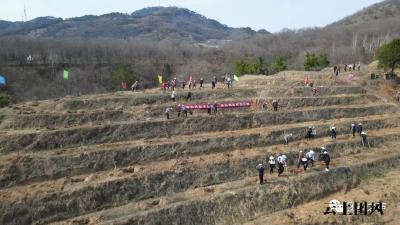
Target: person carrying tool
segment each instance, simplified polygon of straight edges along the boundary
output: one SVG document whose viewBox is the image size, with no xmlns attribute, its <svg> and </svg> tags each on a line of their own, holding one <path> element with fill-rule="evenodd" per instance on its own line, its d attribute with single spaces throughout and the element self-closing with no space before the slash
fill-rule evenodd
<svg viewBox="0 0 400 225">
<path fill-rule="evenodd" d="M 283 138 L 285 143 L 283 144 L 288 145 L 289 143 L 290 138 L 294 135 L 291 133 L 289 134 L 285 134 Z"/>
<path fill-rule="evenodd" d="M 363 131 L 362 133 L 361 131 L 361 136 L 363 147 L 370 147 L 369 143 L 367 139 L 367 133 Z"/>
<path fill-rule="evenodd" d="M 165 112 L 167 120 L 168 119 L 170 119 L 170 113 L 174 110 L 170 107 L 168 107 L 169 108 L 166 108 Z"/>
</svg>

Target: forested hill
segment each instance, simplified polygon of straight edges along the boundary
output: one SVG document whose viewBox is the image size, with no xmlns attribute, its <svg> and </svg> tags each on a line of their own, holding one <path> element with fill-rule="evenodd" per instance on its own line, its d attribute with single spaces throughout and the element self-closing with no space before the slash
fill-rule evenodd
<svg viewBox="0 0 400 225">
<path fill-rule="evenodd" d="M 0 21 L 0 35 L 24 35 L 32 37 L 47 38 L 106 38 L 129 39 L 152 41 L 158 41 L 166 39 L 181 40 L 196 42 L 204 42 L 210 40 L 242 40 L 253 36 L 257 32 L 249 28 L 232 28 L 222 24 L 215 20 L 209 19 L 204 16 L 187 9 L 172 7 L 151 7 L 136 11 L 131 14 L 113 13 L 97 16 L 88 15 L 64 20 L 60 18 L 48 17 L 37 18 L 33 20 L 25 22 L 16 22 Z M 269 32 L 260 31 L 263 35 Z"/>
<path fill-rule="evenodd" d="M 376 50 L 382 45 L 400 36 L 400 0 L 387 0 L 373 5 L 343 19 L 324 27 L 289 30 L 271 34 L 264 30 L 257 32 L 248 28 L 232 28 L 187 9 L 172 7 L 162 7 L 146 8 L 130 14 L 113 13 L 100 16 L 86 16 L 68 19 L 44 17 L 25 22 L 14 22 L 0 21 L 0 73 L 8 78 L 10 92 L 18 100 L 57 98 L 65 95 L 67 87 L 70 94 L 90 94 L 118 90 L 121 84 L 112 75 L 122 66 L 140 80 L 143 87 L 153 87 L 157 85 L 156 74 L 163 74 L 167 80 L 172 77 L 186 79 L 189 74 L 209 80 L 213 77 L 228 73 L 235 73 L 235 65 L 239 62 L 255 63 L 262 64 L 256 72 L 245 72 L 259 74 L 272 74 L 279 71 L 274 60 L 281 58 L 287 69 L 304 69 L 305 58 L 308 53 L 325 54 L 331 65 L 339 63 L 369 63 L 374 59 Z M 68 88 L 61 75 L 66 67 L 71 72 Z M 27 60 L 29 56 L 33 57 L 31 61 Z"/>
<path fill-rule="evenodd" d="M 381 22 L 394 20 L 396 21 L 400 21 L 400 0 L 387 0 L 380 3 L 377 3 L 366 8 L 354 14 L 344 18 L 332 24 L 328 27 L 338 26 L 353 25 L 363 25 L 373 23 L 377 23 Z"/>
</svg>

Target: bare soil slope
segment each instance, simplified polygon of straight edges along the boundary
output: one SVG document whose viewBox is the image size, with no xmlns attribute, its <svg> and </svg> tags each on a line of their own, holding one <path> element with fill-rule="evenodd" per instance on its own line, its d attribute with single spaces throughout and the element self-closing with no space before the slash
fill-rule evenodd
<svg viewBox="0 0 400 225">
<path fill-rule="evenodd" d="M 330 68 L 317 73 L 286 71 L 271 77 L 245 76 L 229 90 L 220 85 L 214 90 L 208 87 L 192 90 L 194 103 L 252 101 L 252 108 L 225 110 L 220 109 L 217 115 L 209 115 L 205 112 L 196 111 L 187 118 L 177 117 L 175 111 L 168 121 L 164 114 L 165 108 L 185 102 L 186 90 L 178 90 L 177 102 L 172 103 L 169 98 L 170 94 L 155 89 L 140 93 L 123 92 L 93 96 L 67 97 L 61 99 L 20 103 L 1 110 L 0 139 L 0 224 L 215 224 L 274 224 L 397 224 L 399 208 L 398 176 L 400 167 L 400 121 L 399 106 L 394 97 L 396 85 L 383 79 L 369 80 L 372 65 L 353 72 L 355 79 L 348 81 L 346 72 L 334 77 Z M 354 201 L 362 200 L 387 202 L 386 216 L 357 217 L 323 216 L 324 204 L 331 199 Z M 266 184 L 258 185 L 255 166 L 270 156 L 282 154 L 288 155 L 288 165 L 283 177 L 266 173 Z M 296 168 L 298 151 L 313 149 L 319 155 L 321 146 L 326 146 L 332 158 L 331 170 L 324 173 L 324 164 L 317 162 L 306 171 Z M 369 145 L 364 147 L 358 134 L 354 138 L 350 132 L 350 124 L 362 122 L 368 135 Z M 312 140 L 304 139 L 307 126 L 315 126 L 318 135 Z M 313 96 L 313 88 L 302 85 L 305 74 L 309 76 L 318 93 Z M 338 129 L 337 139 L 331 139 L 326 131 L 333 125 Z M 282 136 L 289 133 L 293 134 L 290 144 L 284 146 Z M 271 101 L 279 100 L 278 113 L 272 110 Z M 264 110 L 260 109 L 262 103 L 266 103 Z"/>
</svg>

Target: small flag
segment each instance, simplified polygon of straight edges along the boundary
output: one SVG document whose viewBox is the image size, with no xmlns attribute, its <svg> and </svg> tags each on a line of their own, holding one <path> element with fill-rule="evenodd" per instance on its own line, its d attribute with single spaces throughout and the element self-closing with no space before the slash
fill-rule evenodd
<svg viewBox="0 0 400 225">
<path fill-rule="evenodd" d="M 0 76 L 0 85 L 6 85 L 7 82 L 5 76 L 1 75 Z"/>
<path fill-rule="evenodd" d="M 63 74 L 63 78 L 64 80 L 68 80 L 69 78 L 69 72 L 66 70 L 64 70 Z"/>
<path fill-rule="evenodd" d="M 236 75 L 234 75 L 234 79 L 235 81 L 239 81 L 239 77 Z"/>
<path fill-rule="evenodd" d="M 158 79 L 160 84 L 162 84 L 162 82 L 163 80 L 161 75 L 158 75 Z"/>
</svg>

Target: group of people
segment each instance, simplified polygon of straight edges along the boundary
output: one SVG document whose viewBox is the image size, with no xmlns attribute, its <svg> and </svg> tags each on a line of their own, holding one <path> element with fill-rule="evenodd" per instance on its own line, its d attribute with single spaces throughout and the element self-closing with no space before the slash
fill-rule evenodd
<svg viewBox="0 0 400 225">
<path fill-rule="evenodd" d="M 281 176 L 284 172 L 287 165 L 288 158 L 285 154 L 280 154 L 276 157 L 272 156 L 268 157 L 265 163 L 259 163 L 256 167 L 259 173 L 259 180 L 260 184 L 264 184 L 264 173 L 265 169 L 264 165 L 269 165 L 269 171 L 272 175 L 277 167 L 278 176 Z M 300 149 L 297 159 L 297 168 L 301 167 L 306 171 L 309 166 L 313 167 L 316 153 L 312 150 L 308 150 L 307 153 Z M 354 137 L 358 133 L 361 138 L 363 146 L 369 146 L 367 139 L 367 135 L 365 131 L 364 132 L 362 123 L 361 123 L 351 125 L 351 131 Z M 321 147 L 318 159 L 325 163 L 325 171 L 329 172 L 329 166 L 331 159 L 326 147 Z M 164 84 L 165 89 L 172 89 L 171 100 L 175 103 L 177 95 L 175 90 L 177 83 L 176 77 L 174 79 Z M 193 112 L 187 109 L 185 105 L 179 104 L 176 108 L 179 117 L 182 115 L 185 119 L 188 115 L 188 113 L 192 114 Z M 316 128 L 311 126 L 307 127 L 306 138 L 311 140 L 317 136 Z M 218 108 L 216 101 L 213 103 L 208 103 L 207 108 L 208 114 L 217 114 Z M 228 76 L 223 76 L 220 82 L 224 83 L 228 88 L 232 88 L 232 79 Z M 329 128 L 329 134 L 332 139 L 336 139 L 337 135 L 337 131 L 335 125 L 331 125 Z M 289 145 L 289 140 L 293 137 L 292 133 L 283 135 L 285 145 Z M 351 66 L 345 65 L 344 68 L 345 71 L 350 70 L 360 69 L 360 65 L 356 66 L 356 65 Z M 167 119 L 170 119 L 170 115 L 175 110 L 171 107 L 168 107 L 165 111 Z M 274 111 L 278 111 L 278 101 L 273 99 L 272 106 Z M 189 89 L 195 88 L 197 83 L 193 80 L 189 84 Z M 211 83 L 213 89 L 216 85 L 218 81 L 215 76 Z M 192 94 L 189 90 L 186 100 L 188 103 L 192 98 Z M 342 68 L 339 66 L 335 66 L 334 70 L 336 74 Z M 266 105 L 263 101 L 261 104 L 261 110 L 264 110 Z M 313 95 L 318 94 L 318 89 L 314 88 L 313 91 Z M 400 101 L 400 91 L 396 96 L 397 100 Z M 200 89 L 203 85 L 203 80 L 201 77 L 200 82 Z M 182 89 L 184 89 L 186 84 L 182 81 Z"/>
<path fill-rule="evenodd" d="M 188 117 L 188 113 L 192 115 L 194 113 L 191 110 L 187 109 L 185 105 L 181 104 L 178 104 L 176 108 L 177 113 L 177 117 L 180 117 L 182 115 L 183 118 L 187 118 Z M 167 119 L 170 119 L 170 117 L 174 110 L 172 107 L 168 107 L 167 109 L 166 107 L 165 114 Z"/>
<path fill-rule="evenodd" d="M 177 96 L 177 87 L 179 82 L 176 77 L 168 81 L 164 81 L 161 86 L 164 91 L 171 90 L 170 98 L 172 102 L 176 102 Z M 215 88 L 217 83 L 220 82 L 226 85 L 227 88 L 232 88 L 233 80 L 230 75 L 225 75 L 218 81 L 217 77 L 214 77 L 211 82 L 213 90 Z M 216 102 L 212 103 L 208 103 L 208 114 L 213 115 L 217 114 L 218 105 Z M 194 113 L 191 111 L 187 110 L 184 105 L 178 105 L 177 110 L 179 116 L 182 110 L 184 117 L 187 117 L 187 112 Z M 189 89 L 193 89 L 196 88 L 196 80 L 189 78 L 188 85 Z M 165 114 L 168 120 L 171 114 L 174 110 L 171 106 L 165 109 Z M 186 102 L 191 102 L 193 94 L 190 90 L 186 97 Z M 204 82 L 203 78 L 200 78 L 199 82 L 200 86 L 200 90 L 203 86 Z M 279 104 L 274 100 L 273 105 L 276 112 Z M 182 86 L 182 90 L 184 90 L 186 86 L 186 82 L 182 80 L 181 84 Z"/>
<path fill-rule="evenodd" d="M 230 88 L 232 88 L 233 84 L 233 80 L 231 76 L 227 75 L 225 75 L 221 77 L 219 81 L 215 75 L 211 82 L 212 88 L 212 89 L 216 88 L 216 86 L 218 82 L 222 84 L 229 89 Z"/>
<path fill-rule="evenodd" d="M 171 96 L 170 97 L 172 102 L 175 102 L 176 100 L 177 94 L 175 90 L 174 89 L 171 93 Z M 191 91 L 190 90 L 187 94 L 186 98 L 186 102 L 190 102 L 192 99 L 192 95 L 193 95 Z"/>
<path fill-rule="evenodd" d="M 259 183 L 262 184 L 264 183 L 264 175 L 265 169 L 264 165 L 269 165 L 269 174 L 273 174 L 275 169 L 277 168 L 278 176 L 279 177 L 283 174 L 287 166 L 288 158 L 285 154 L 279 154 L 277 157 L 271 156 L 267 159 L 265 163 L 260 163 L 255 167 L 258 171 L 259 175 Z M 310 150 L 304 153 L 303 150 L 300 150 L 298 155 L 297 162 L 297 168 L 303 167 L 305 172 L 309 165 L 313 168 L 316 157 L 315 159 L 315 154 L 314 150 Z M 319 155 L 319 160 L 325 164 L 325 171 L 329 173 L 329 166 L 331 159 L 326 147 L 322 146 Z"/>
<path fill-rule="evenodd" d="M 369 143 L 367 139 L 367 134 L 363 129 L 363 124 L 361 123 L 356 124 L 352 124 L 351 127 L 351 129 L 353 137 L 355 137 L 357 132 L 359 136 L 360 136 L 362 141 L 362 145 L 365 147 L 370 147 Z"/>
<path fill-rule="evenodd" d="M 177 89 L 179 84 L 179 82 L 177 78 L 176 77 L 172 79 L 167 81 L 163 81 L 161 84 L 161 88 L 165 91 L 169 90 L 173 91 Z M 197 87 L 197 83 L 196 80 L 191 78 L 187 82 L 185 81 L 181 81 L 180 84 L 183 91 L 188 85 L 188 89 L 194 89 Z M 199 81 L 199 88 L 201 89 L 203 86 L 204 82 L 203 78 L 200 78 Z"/>
<path fill-rule="evenodd" d="M 183 81 L 178 81 L 177 76 L 172 79 L 164 81 L 160 81 L 161 83 L 161 88 L 165 93 L 167 90 L 174 91 L 180 86 L 183 91 L 187 86 L 189 90 L 192 89 L 196 89 L 198 86 L 201 90 L 202 89 L 204 84 L 204 79 L 201 77 L 198 81 L 198 82 L 190 76 L 190 77 L 188 81 L 182 80 Z M 223 84 L 224 86 L 228 88 L 232 88 L 233 84 L 233 76 L 227 74 L 218 79 L 215 75 L 211 81 L 211 85 L 212 89 L 216 88 L 216 85 L 219 83 Z M 130 87 L 133 92 L 138 91 L 139 89 L 139 81 L 135 81 Z M 122 88 L 127 90 L 128 86 L 126 82 L 122 82 Z"/>
<path fill-rule="evenodd" d="M 184 104 L 179 104 L 176 106 L 177 116 L 178 117 L 180 117 L 182 115 L 183 118 L 187 118 L 188 117 L 188 113 L 191 115 L 193 115 L 193 111 L 188 109 L 187 108 Z M 214 101 L 214 103 L 207 103 L 207 111 L 209 115 L 217 115 L 218 109 L 218 105 L 217 101 Z M 175 111 L 173 107 L 168 107 L 165 109 L 165 113 L 166 119 L 170 119 L 172 114 L 174 110 Z M 188 95 L 187 100 L 191 98 L 191 95 Z"/>
<path fill-rule="evenodd" d="M 306 139 L 307 139 L 309 140 L 314 138 L 314 136 L 315 138 L 317 134 L 316 132 L 316 128 L 314 127 L 309 126 L 307 129 L 306 135 Z M 285 142 L 286 144 L 286 141 Z"/>
<path fill-rule="evenodd" d="M 363 124 L 361 123 L 356 124 L 351 124 L 351 131 L 354 138 L 357 132 L 361 137 L 365 137 L 363 140 L 365 139 L 366 142 L 366 132 L 363 131 Z M 316 128 L 314 127 L 309 126 L 307 129 L 306 134 L 306 139 L 312 139 L 317 136 Z M 337 135 L 337 131 L 335 125 L 331 125 L 329 128 L 329 134 L 332 139 L 336 139 Z M 288 144 L 289 140 L 289 138 L 293 135 L 291 134 L 285 134 L 283 138 L 286 145 Z"/>
<path fill-rule="evenodd" d="M 265 111 L 263 110 L 267 109 L 267 102 L 264 100 L 258 100 L 257 102 L 256 100 L 256 105 L 258 104 L 260 107 L 260 111 Z M 278 111 L 278 104 L 279 106 L 278 100 L 273 100 L 271 104 L 272 106 L 273 111 Z"/>
<path fill-rule="evenodd" d="M 182 90 L 185 90 L 186 86 L 187 86 L 189 90 L 194 89 L 198 87 L 202 90 L 204 83 L 204 79 L 200 78 L 198 82 L 194 79 L 192 77 L 187 81 L 179 81 L 176 77 L 172 79 L 165 81 L 162 82 L 161 85 L 162 90 L 165 91 L 169 90 L 173 91 L 175 90 L 180 86 Z M 225 75 L 224 77 L 223 75 L 219 81 L 215 75 L 211 81 L 211 85 L 212 89 L 216 88 L 217 83 L 220 83 L 224 85 L 228 88 L 231 88 L 233 84 L 233 80 L 231 76 L 229 75 Z"/>
<path fill-rule="evenodd" d="M 357 71 L 361 70 L 361 65 L 359 62 L 356 66 L 356 64 L 352 64 L 346 65 L 348 64 L 340 65 L 336 65 L 333 67 L 334 73 L 337 77 L 341 71 L 342 67 L 345 72 L 350 71 L 354 71 L 359 70 Z"/>
<path fill-rule="evenodd" d="M 271 156 L 267 159 L 265 164 L 269 165 L 269 170 L 270 174 L 274 173 L 277 165 L 278 167 L 278 176 L 281 176 L 285 169 L 287 165 L 287 156 L 283 154 L 279 154 L 277 157 Z M 304 152 L 300 149 L 297 159 L 297 168 L 303 167 L 305 172 L 309 166 L 313 167 L 315 159 L 315 151 L 311 150 Z M 353 123 L 351 126 L 351 131 L 354 138 L 358 134 L 361 138 L 362 143 L 363 147 L 370 147 L 367 138 L 367 133 L 363 129 L 363 123 L 358 123 L 357 125 Z M 325 163 L 325 171 L 328 172 L 331 159 L 326 147 L 322 146 L 319 155 L 319 160 Z M 259 181 L 262 185 L 264 181 L 264 163 L 259 163 L 256 167 L 259 173 Z M 316 128 L 309 126 L 306 133 L 306 138 L 309 139 L 316 137 Z M 337 131 L 335 125 L 331 125 L 329 129 L 329 134 L 332 139 L 336 139 Z M 285 146 L 289 144 L 289 139 L 294 135 L 291 133 L 283 135 L 284 142 Z"/>
<path fill-rule="evenodd" d="M 357 125 L 353 123 L 352 125 L 351 123 L 351 129 L 353 137 L 357 136 L 356 135 L 357 132 L 360 136 L 362 134 L 363 130 L 363 125 L 362 123 L 358 123 Z"/>
<path fill-rule="evenodd" d="M 213 102 L 215 103 L 208 103 L 207 106 L 207 111 L 209 115 L 217 115 L 218 109 L 218 105 L 216 101 Z"/>
<path fill-rule="evenodd" d="M 270 174 L 272 174 L 276 168 L 276 163 L 278 167 L 278 176 L 282 176 L 281 175 L 284 171 L 287 165 L 287 156 L 283 154 L 279 154 L 276 158 L 276 160 L 274 156 L 270 156 L 269 159 L 265 160 L 268 162 L 266 164 L 268 164 L 270 169 Z M 255 166 L 259 173 L 259 180 L 260 184 L 263 184 L 264 180 L 264 172 L 265 170 L 263 162 Z"/>
</svg>

